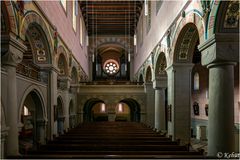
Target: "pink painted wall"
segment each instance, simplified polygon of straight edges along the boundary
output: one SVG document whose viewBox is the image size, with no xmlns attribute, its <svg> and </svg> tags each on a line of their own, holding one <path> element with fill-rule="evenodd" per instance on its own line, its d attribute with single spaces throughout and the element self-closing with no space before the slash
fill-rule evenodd
<svg viewBox="0 0 240 160">
<path fill-rule="evenodd" d="M 46 16 L 51 23 L 57 27 L 60 36 L 66 44 L 67 46 L 72 52 L 74 56 L 80 64 L 84 70 L 87 75 L 88 75 L 88 57 L 86 43 L 84 43 L 81 47 L 80 42 L 80 24 L 79 19 L 80 21 L 81 12 L 77 17 L 77 26 L 76 33 L 74 30 L 72 24 L 72 5 L 73 1 L 67 1 L 67 10 L 65 13 L 64 9 L 60 3 L 60 1 L 36 1 L 36 2 L 40 7 L 42 11 Z M 85 25 L 83 25 L 85 31 L 83 32 L 84 36 L 86 32 Z M 83 37 L 83 43 L 84 41 L 85 37 L 84 39 Z M 80 12 L 80 8 L 78 11 Z"/>
<path fill-rule="evenodd" d="M 151 53 L 151 52 L 158 43 L 163 37 L 165 33 L 171 25 L 172 23 L 175 19 L 177 15 L 181 12 L 182 8 L 186 5 L 188 1 L 186 0 L 175 0 L 171 1 L 163 1 L 162 5 L 157 14 L 156 11 L 156 1 L 151 1 L 151 28 L 149 32 L 147 33 L 146 21 L 146 17 L 144 14 L 144 6 L 138 23 L 137 30 L 141 30 L 141 27 L 143 27 L 143 39 L 142 46 L 139 41 L 139 39 L 140 35 L 137 35 L 137 53 L 135 53 L 134 58 L 134 74 L 136 74 L 138 70 L 143 64 L 144 62 Z"/>
</svg>

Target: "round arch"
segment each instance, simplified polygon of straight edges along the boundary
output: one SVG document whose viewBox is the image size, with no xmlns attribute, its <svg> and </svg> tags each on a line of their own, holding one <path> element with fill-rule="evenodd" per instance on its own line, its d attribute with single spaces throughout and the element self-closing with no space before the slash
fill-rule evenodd
<svg viewBox="0 0 240 160">
<path fill-rule="evenodd" d="M 160 54 L 158 55 L 156 63 L 154 69 L 155 69 L 154 73 L 155 77 L 156 80 L 160 78 L 161 77 L 166 77 L 167 75 L 166 71 L 165 70 L 167 66 L 167 62 L 165 54 L 166 53 L 160 52 Z"/>
<path fill-rule="evenodd" d="M 132 48 L 130 47 L 128 43 L 123 40 L 119 38 L 111 37 L 113 38 L 103 38 L 98 40 L 97 43 L 96 43 L 89 49 L 90 53 L 94 53 L 95 49 L 100 47 L 100 46 L 112 44 L 117 45 L 126 50 L 128 50 L 128 48 L 130 48 L 130 52 L 132 52 Z"/>
<path fill-rule="evenodd" d="M 124 103 L 128 105 L 130 109 L 130 115 L 131 121 L 138 122 L 140 122 L 141 117 L 140 116 L 141 108 L 139 103 L 135 100 L 131 98 L 128 98 L 121 100 L 120 103 Z"/>
<path fill-rule="evenodd" d="M 83 111 L 83 121 L 86 122 L 90 122 L 92 118 L 91 115 L 92 117 L 91 113 L 93 106 L 98 103 L 104 103 L 104 101 L 97 98 L 90 98 L 92 99 L 88 99 L 84 104 Z"/>
<path fill-rule="evenodd" d="M 224 33 L 228 32 L 233 33 L 238 33 L 239 31 L 239 2 L 237 1 L 221 1 L 218 8 L 216 15 L 215 21 L 214 24 L 213 33 L 220 33 L 224 32 Z"/>
<path fill-rule="evenodd" d="M 188 24 L 194 24 L 197 29 L 197 30 L 199 34 L 200 39 L 200 44 L 204 42 L 206 39 L 206 35 L 205 37 L 206 31 L 205 26 L 202 15 L 198 13 L 200 12 L 196 10 L 193 10 L 186 13 L 186 17 L 182 18 L 178 24 L 177 25 L 176 29 L 173 34 L 173 39 L 171 44 L 173 49 L 178 39 L 180 33 L 184 27 Z M 194 18 L 195 17 L 197 18 Z"/>
<path fill-rule="evenodd" d="M 152 82 L 152 71 L 151 66 L 148 66 L 146 70 L 145 78 L 145 82 Z"/>
<path fill-rule="evenodd" d="M 28 58 L 30 56 L 29 53 L 32 53 L 32 55 L 31 55 L 33 59 L 32 60 L 33 62 L 40 65 L 41 64 L 49 63 L 52 64 L 53 62 L 53 58 L 51 54 L 51 49 L 49 44 L 45 33 L 42 27 L 36 22 L 31 22 L 27 27 L 26 31 L 24 35 L 27 48 L 27 51 L 23 54 L 25 55 L 26 53 Z M 25 60 L 29 61 L 28 59 Z"/>
<path fill-rule="evenodd" d="M 199 37 L 198 30 L 195 24 L 193 23 L 188 23 L 184 26 L 183 26 L 178 36 L 179 37 L 174 37 L 176 38 L 175 42 L 173 46 L 173 63 L 178 63 L 178 62 L 182 63 L 182 62 L 186 63 L 190 63 L 192 62 L 193 52 L 194 51 L 196 42 L 199 41 Z"/>
<path fill-rule="evenodd" d="M 78 83 L 78 74 L 77 70 L 75 66 L 73 66 L 71 72 L 71 83 L 74 84 Z"/>
<path fill-rule="evenodd" d="M 60 70 L 60 75 L 67 76 L 68 74 L 68 65 L 66 57 L 64 53 L 60 53 L 58 58 L 57 65 L 58 63 L 58 67 Z"/>
<path fill-rule="evenodd" d="M 139 77 L 138 82 L 142 83 L 141 82 L 143 83 L 144 82 L 143 75 L 144 74 L 140 74 Z"/>
<path fill-rule="evenodd" d="M 45 34 L 47 41 L 49 45 L 50 51 L 50 53 L 53 53 L 53 38 L 52 38 L 50 33 L 51 33 L 48 28 L 45 22 L 41 16 L 37 13 L 34 11 L 30 11 L 26 13 L 22 21 L 22 23 L 20 29 L 20 37 L 24 40 L 25 40 L 25 36 L 28 28 L 30 24 L 35 23 L 37 23 L 41 28 L 43 32 L 43 34 Z"/>
</svg>

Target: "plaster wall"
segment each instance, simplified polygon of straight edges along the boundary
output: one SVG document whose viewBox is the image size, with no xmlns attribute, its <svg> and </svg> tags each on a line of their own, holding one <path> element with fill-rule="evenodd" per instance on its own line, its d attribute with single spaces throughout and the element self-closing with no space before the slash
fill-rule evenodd
<svg viewBox="0 0 240 160">
<path fill-rule="evenodd" d="M 48 19 L 52 24 L 52 25 L 56 26 L 59 33 L 59 34 L 73 54 L 77 60 L 81 65 L 87 75 L 88 73 L 88 58 L 86 42 L 86 38 L 87 34 L 84 22 L 83 20 L 83 28 L 84 26 L 83 33 L 84 37 L 83 38 L 83 45 L 80 44 L 80 17 L 82 17 L 81 13 L 79 12 L 76 19 L 77 20 L 77 24 L 76 33 L 74 30 L 72 24 L 72 7 L 73 1 L 67 1 L 67 7 L 66 12 L 65 12 L 63 7 L 60 2 L 61 1 L 36 1 L 36 2 L 40 7 L 43 13 L 45 13 L 45 14 Z M 77 10 L 80 11 L 80 8 Z"/>
<path fill-rule="evenodd" d="M 188 1 L 186 0 L 182 0 L 180 1 L 163 1 L 162 5 L 159 11 L 156 14 L 156 1 L 151 1 L 151 27 L 149 31 L 150 32 L 147 32 L 146 17 L 144 14 L 144 6 L 143 8 L 139 20 L 137 28 L 138 31 L 142 29 L 140 28 L 143 27 L 143 40 L 141 44 L 139 37 L 141 35 L 137 35 L 137 51 L 134 58 L 134 73 L 138 73 L 137 72 L 140 67 L 151 53 L 151 52 L 157 44 L 164 36 L 168 29 L 171 25 L 177 16 L 181 11 Z"/>
</svg>

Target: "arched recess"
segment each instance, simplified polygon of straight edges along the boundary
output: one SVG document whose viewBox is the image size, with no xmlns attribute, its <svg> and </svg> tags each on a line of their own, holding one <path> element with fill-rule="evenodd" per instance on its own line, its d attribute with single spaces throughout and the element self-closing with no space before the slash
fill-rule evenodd
<svg viewBox="0 0 240 160">
<path fill-rule="evenodd" d="M 39 94 L 38 90 L 35 89 L 31 91 L 25 96 L 23 96 L 22 102 L 20 108 L 20 122 L 24 125 L 19 133 L 19 143 L 20 153 L 24 154 L 26 150 L 25 145 L 29 145 L 31 149 L 36 149 L 39 144 L 45 144 L 46 134 L 46 121 L 44 109 L 44 103 L 40 93 Z"/>
<path fill-rule="evenodd" d="M 92 98 L 88 100 L 87 100 L 84 105 L 83 110 L 83 120 L 84 122 L 88 122 L 93 121 L 93 117 L 92 110 L 93 106 L 98 103 L 104 103 L 104 101 L 97 98 Z"/>
<path fill-rule="evenodd" d="M 60 53 L 59 57 L 58 58 L 58 67 L 60 71 L 60 76 L 68 76 L 68 66 L 67 59 L 64 54 L 65 53 Z"/>
<path fill-rule="evenodd" d="M 145 82 L 152 82 L 152 70 L 150 66 L 148 66 L 146 72 L 145 78 Z"/>
<path fill-rule="evenodd" d="M 195 24 L 193 23 L 187 23 L 182 29 L 179 34 L 176 41 L 175 45 L 173 47 L 174 51 L 173 52 L 173 63 L 191 63 L 192 61 L 193 53 L 195 48 L 195 44 L 199 41 L 199 37 L 198 30 Z"/>
<path fill-rule="evenodd" d="M 214 1 L 211 6 L 211 11 L 208 18 L 207 30 L 208 32 L 208 38 L 212 37 L 215 33 L 223 32 L 227 33 L 228 32 L 237 32 L 239 28 L 239 1 L 232 0 L 230 1 Z"/>
<path fill-rule="evenodd" d="M 72 67 L 71 76 L 71 84 L 77 84 L 78 82 L 78 75 L 76 67 Z"/>
<path fill-rule="evenodd" d="M 141 73 L 138 80 L 138 82 L 143 83 L 144 83 L 143 75 Z"/>
<path fill-rule="evenodd" d="M 63 112 L 64 105 L 63 100 L 61 96 L 58 96 L 57 101 L 57 105 L 54 109 L 54 121 L 57 121 L 57 133 L 60 134 L 58 135 L 63 134 L 64 130 L 64 122 L 65 118 Z"/>
<path fill-rule="evenodd" d="M 25 36 L 27 31 L 29 27 L 32 23 L 35 23 L 39 25 L 43 32 L 42 33 L 46 36 L 46 40 L 48 43 L 50 49 L 50 53 L 53 53 L 53 40 L 51 34 L 51 33 L 48 28 L 44 20 L 39 14 L 34 11 L 30 11 L 25 14 L 23 19 L 22 22 L 20 29 L 20 37 L 24 40 L 26 40 L 26 38 Z"/>
<path fill-rule="evenodd" d="M 100 47 L 99 46 L 109 45 L 110 44 L 114 44 L 120 46 L 122 47 L 120 48 L 123 48 L 127 50 L 130 48 L 130 52 L 132 52 L 132 49 L 126 41 L 119 38 L 113 37 L 111 38 L 102 38 L 97 41 L 98 42 L 94 44 L 90 47 L 89 51 L 91 51 L 89 52 L 93 54 L 96 49 Z"/>
<path fill-rule="evenodd" d="M 52 58 L 49 43 L 47 40 L 45 32 L 39 24 L 35 22 L 31 22 L 33 23 L 28 23 L 25 33 L 25 39 L 24 44 L 26 45 L 27 49 L 23 54 L 23 58 L 22 62 L 18 64 L 17 68 L 17 72 L 22 75 L 29 77 L 38 81 L 42 81 L 43 82 L 48 83 L 48 77 L 49 75 L 47 71 L 41 69 L 42 64 L 52 64 Z"/>
<path fill-rule="evenodd" d="M 157 58 L 157 60 L 155 66 L 155 74 L 154 72 L 155 76 L 155 79 L 159 79 L 161 77 L 166 77 L 167 75 L 166 71 L 165 70 L 167 66 L 167 63 L 165 54 L 162 52 L 161 52 Z"/>
<path fill-rule="evenodd" d="M 239 1 L 221 1 L 220 4 L 215 21 L 214 28 L 214 33 L 239 33 Z"/>
<path fill-rule="evenodd" d="M 128 105 L 130 109 L 130 117 L 131 121 L 136 122 L 140 122 L 141 116 L 140 118 L 141 107 L 139 103 L 135 100 L 131 98 L 127 98 L 122 100 L 118 103 L 124 103 Z"/>
</svg>

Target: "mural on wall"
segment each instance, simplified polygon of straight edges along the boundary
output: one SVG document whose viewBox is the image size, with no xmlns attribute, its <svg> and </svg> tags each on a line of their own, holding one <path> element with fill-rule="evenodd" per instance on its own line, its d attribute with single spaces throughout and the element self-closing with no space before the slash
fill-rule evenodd
<svg viewBox="0 0 240 160">
<path fill-rule="evenodd" d="M 165 57 L 164 57 L 160 59 L 160 63 L 158 72 L 160 76 L 161 75 L 166 74 L 166 71 L 165 70 L 167 66 L 166 59 Z"/>
<path fill-rule="evenodd" d="M 180 46 L 179 52 L 179 56 L 178 59 L 181 60 L 187 60 L 188 58 L 188 51 L 191 46 L 190 47 L 193 38 L 196 32 L 196 29 L 191 27 L 189 27 L 189 28 L 185 34 L 183 38 L 183 40 Z"/>
<path fill-rule="evenodd" d="M 58 32 L 56 27 L 54 26 L 53 30 L 54 34 L 53 39 L 54 37 L 54 51 L 57 55 L 58 41 Z"/>
<path fill-rule="evenodd" d="M 42 34 L 43 33 L 40 33 L 39 29 L 33 24 L 31 25 L 30 25 L 27 31 L 27 37 L 29 40 L 30 43 L 31 41 L 31 46 L 35 56 L 35 59 L 36 63 L 48 63 L 49 59 L 46 49 L 47 48 L 45 44 L 43 43 L 47 41 L 45 39 Z"/>
<path fill-rule="evenodd" d="M 237 1 L 233 1 L 229 2 L 229 3 L 226 14 L 224 21 L 224 28 L 234 28 L 238 27 L 239 17 L 239 2 Z"/>
</svg>

